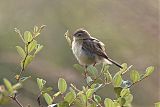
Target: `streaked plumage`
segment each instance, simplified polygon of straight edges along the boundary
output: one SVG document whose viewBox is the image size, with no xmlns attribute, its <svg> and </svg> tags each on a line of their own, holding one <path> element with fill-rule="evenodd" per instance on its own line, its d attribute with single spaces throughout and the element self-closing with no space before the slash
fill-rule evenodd
<svg viewBox="0 0 160 107">
<path fill-rule="evenodd" d="M 86 30 L 82 29 L 78 29 L 73 35 L 72 49 L 73 53 L 80 64 L 86 66 L 93 64 L 105 62 L 108 64 L 112 64 L 112 63 L 116 65 L 121 68 L 122 68 L 121 65 L 114 61 L 109 58 L 108 57 L 106 53 L 105 54 L 105 50 L 104 46 L 105 46 L 102 42 L 95 38 L 91 37 L 89 33 Z"/>
</svg>

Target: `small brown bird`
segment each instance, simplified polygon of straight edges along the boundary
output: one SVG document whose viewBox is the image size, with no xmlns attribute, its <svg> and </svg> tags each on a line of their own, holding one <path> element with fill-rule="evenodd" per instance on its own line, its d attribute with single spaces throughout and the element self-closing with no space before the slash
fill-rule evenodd
<svg viewBox="0 0 160 107">
<path fill-rule="evenodd" d="M 72 49 L 73 53 L 80 64 L 86 67 L 93 64 L 94 65 L 98 63 L 102 63 L 104 62 L 108 64 L 114 64 L 119 67 L 122 68 L 122 66 L 120 64 L 113 60 L 108 57 L 105 51 L 104 45 L 105 46 L 102 42 L 97 39 L 92 37 L 86 30 L 82 29 L 78 29 L 78 31 L 77 29 L 73 35 Z"/>
</svg>

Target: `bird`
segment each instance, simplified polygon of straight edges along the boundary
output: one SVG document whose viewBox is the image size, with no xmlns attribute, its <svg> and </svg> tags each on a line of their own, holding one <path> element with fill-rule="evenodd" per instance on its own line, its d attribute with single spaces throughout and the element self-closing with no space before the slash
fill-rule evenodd
<svg viewBox="0 0 160 107">
<path fill-rule="evenodd" d="M 73 34 L 72 51 L 74 55 L 78 61 L 80 65 L 85 66 L 86 68 L 91 65 L 95 66 L 97 64 L 104 63 L 109 64 L 113 64 L 122 69 L 123 68 L 120 64 L 113 60 L 109 58 L 105 51 L 105 47 L 104 43 L 103 43 L 99 40 L 91 36 L 89 32 L 86 30 L 82 28 L 78 29 L 77 29 Z"/>
</svg>

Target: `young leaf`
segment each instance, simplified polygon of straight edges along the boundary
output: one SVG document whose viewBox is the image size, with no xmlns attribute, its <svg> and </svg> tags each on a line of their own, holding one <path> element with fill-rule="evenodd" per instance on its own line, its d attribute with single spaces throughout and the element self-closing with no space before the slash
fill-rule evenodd
<svg viewBox="0 0 160 107">
<path fill-rule="evenodd" d="M 104 102 L 105 107 L 115 107 L 114 104 L 114 103 L 111 99 L 107 98 L 106 98 Z"/>
<path fill-rule="evenodd" d="M 117 72 L 113 78 L 113 83 L 114 87 L 120 87 L 122 83 L 122 78 L 120 73 L 118 71 L 118 74 Z"/>
<path fill-rule="evenodd" d="M 107 70 L 105 74 L 104 72 L 105 79 L 107 83 L 110 83 L 112 81 L 112 77 L 109 71 Z"/>
<path fill-rule="evenodd" d="M 114 87 L 114 92 L 116 93 L 117 97 L 120 97 L 120 94 L 122 90 L 122 87 Z"/>
<path fill-rule="evenodd" d="M 24 51 L 20 46 L 16 46 L 17 51 L 22 58 L 25 58 L 26 53 Z"/>
<path fill-rule="evenodd" d="M 5 85 L 9 92 L 13 92 L 13 88 L 11 83 L 10 82 L 10 81 L 5 78 L 3 80 Z"/>
<path fill-rule="evenodd" d="M 38 78 L 37 79 L 37 83 L 40 90 L 42 90 L 44 86 L 46 83 L 46 81 L 42 79 Z"/>
<path fill-rule="evenodd" d="M 97 76 L 98 72 L 96 68 L 92 65 L 91 65 L 87 67 L 87 71 L 94 76 Z"/>
<path fill-rule="evenodd" d="M 83 73 L 85 69 L 80 65 L 78 64 L 74 64 L 73 66 L 74 68 L 82 73 Z"/>
<path fill-rule="evenodd" d="M 121 97 L 124 97 L 129 95 L 130 93 L 130 92 L 129 88 L 126 88 L 122 89 L 122 90 L 120 94 Z"/>
<path fill-rule="evenodd" d="M 31 41 L 33 38 L 31 32 L 27 31 L 25 31 L 24 34 L 24 39 L 26 43 Z"/>
<path fill-rule="evenodd" d="M 24 64 L 24 68 L 25 68 L 29 65 L 27 64 L 30 64 L 34 57 L 31 55 L 27 56 L 27 57 Z"/>
<path fill-rule="evenodd" d="M 56 107 L 70 107 L 68 102 L 64 101 L 57 104 L 59 105 Z"/>
<path fill-rule="evenodd" d="M 102 102 L 101 101 L 101 97 L 97 95 L 94 95 L 94 100 L 98 103 Z"/>
<path fill-rule="evenodd" d="M 133 100 L 133 96 L 134 95 L 130 94 L 124 97 L 126 102 L 125 102 L 124 106 L 128 106 L 127 107 L 132 104 L 131 103 Z"/>
<path fill-rule="evenodd" d="M 38 27 L 36 26 L 34 26 L 34 33 L 38 32 Z"/>
<path fill-rule="evenodd" d="M 125 73 L 127 69 L 127 63 L 124 63 L 120 66 L 124 67 L 121 69 L 120 67 L 120 70 L 121 74 Z"/>
<path fill-rule="evenodd" d="M 65 92 L 67 88 L 67 84 L 65 80 L 62 78 L 60 78 L 58 82 L 58 88 L 61 93 L 64 93 Z"/>
<path fill-rule="evenodd" d="M 109 68 L 110 66 L 105 64 L 104 62 L 102 66 L 101 72 L 105 72 L 105 71 L 109 70 Z"/>
<path fill-rule="evenodd" d="M 44 97 L 47 104 L 50 105 L 51 105 L 53 101 L 51 96 L 49 94 L 45 93 L 44 95 L 43 93 L 43 97 Z"/>
<path fill-rule="evenodd" d="M 13 87 L 13 90 L 17 90 L 21 88 L 22 88 L 22 84 L 20 83 L 16 83 L 18 84 L 13 85 L 12 89 Z"/>
<path fill-rule="evenodd" d="M 52 87 L 49 87 L 45 88 L 45 87 L 42 89 L 42 93 L 47 93 L 53 90 Z"/>
<path fill-rule="evenodd" d="M 152 74 L 154 70 L 154 68 L 155 67 L 151 66 L 147 68 L 145 73 L 142 78 L 143 78 Z"/>
<path fill-rule="evenodd" d="M 121 106 L 119 107 L 123 107 L 126 102 L 125 98 L 120 97 L 119 96 L 118 101 Z"/>
<path fill-rule="evenodd" d="M 78 94 L 77 94 L 79 99 L 81 100 L 82 104 L 82 105 L 86 104 L 87 100 L 86 95 L 85 95 L 81 93 L 80 93 Z"/>
<path fill-rule="evenodd" d="M 88 89 L 86 93 L 86 95 L 87 99 L 91 98 L 93 93 L 94 93 L 94 89 Z"/>
<path fill-rule="evenodd" d="M 28 45 L 28 52 L 30 53 L 31 52 L 36 48 L 37 42 L 38 41 L 34 40 Z"/>
<path fill-rule="evenodd" d="M 43 46 L 44 45 L 37 45 L 37 48 L 34 54 L 36 55 L 36 54 L 42 50 Z"/>
<path fill-rule="evenodd" d="M 87 107 L 97 107 L 97 106 L 96 102 L 94 102 Z"/>
<path fill-rule="evenodd" d="M 140 75 L 138 71 L 134 70 L 133 69 L 130 73 L 130 77 L 133 83 L 134 83 L 140 80 Z"/>
<path fill-rule="evenodd" d="M 68 92 L 64 98 L 64 101 L 68 102 L 70 104 L 74 101 L 76 97 L 74 93 L 73 92 L 69 92 L 69 94 Z"/>
</svg>

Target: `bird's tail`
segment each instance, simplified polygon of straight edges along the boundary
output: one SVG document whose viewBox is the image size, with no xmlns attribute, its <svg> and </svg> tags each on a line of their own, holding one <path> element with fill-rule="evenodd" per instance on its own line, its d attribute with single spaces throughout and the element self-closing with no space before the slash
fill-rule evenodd
<svg viewBox="0 0 160 107">
<path fill-rule="evenodd" d="M 106 58 L 106 59 L 115 65 L 122 69 L 123 68 L 120 64 L 113 60 L 109 58 Z"/>
</svg>

